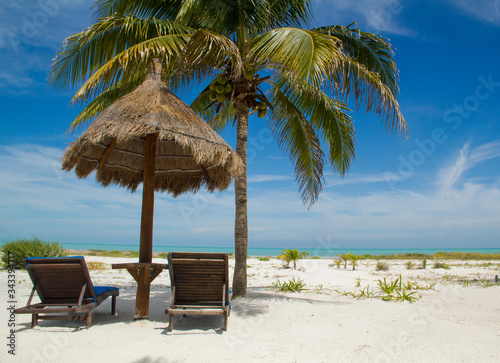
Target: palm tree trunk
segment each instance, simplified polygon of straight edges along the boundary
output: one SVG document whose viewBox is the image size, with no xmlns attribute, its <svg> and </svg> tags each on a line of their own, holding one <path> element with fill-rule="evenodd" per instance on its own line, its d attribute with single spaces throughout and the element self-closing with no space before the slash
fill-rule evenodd
<svg viewBox="0 0 500 363">
<path fill-rule="evenodd" d="M 244 163 L 244 170 L 241 175 L 235 179 L 235 267 L 233 281 L 233 297 L 245 297 L 247 288 L 247 259 L 248 237 L 247 206 L 247 148 L 248 126 L 248 109 L 239 110 L 239 107 L 236 107 L 237 133 L 237 151 Z"/>
</svg>

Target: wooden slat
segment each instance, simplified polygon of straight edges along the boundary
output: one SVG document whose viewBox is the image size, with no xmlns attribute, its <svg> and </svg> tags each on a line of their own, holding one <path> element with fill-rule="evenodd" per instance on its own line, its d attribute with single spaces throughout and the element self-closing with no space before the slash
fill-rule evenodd
<svg viewBox="0 0 500 363">
<path fill-rule="evenodd" d="M 180 314 L 185 315 L 183 314 L 204 315 L 224 315 L 225 311 L 221 309 L 208 309 L 204 308 L 206 309 L 181 309 L 183 310 L 168 309 L 168 314 Z"/>
<path fill-rule="evenodd" d="M 77 264 L 59 263 L 61 264 L 39 264 L 31 263 L 28 268 L 28 269 L 37 270 L 42 270 L 46 271 L 53 270 L 72 269 L 77 270 L 81 270 L 81 265 Z"/>
<path fill-rule="evenodd" d="M 133 268 L 146 267 L 152 269 L 158 269 L 156 268 L 163 269 L 167 269 L 169 268 L 168 264 L 156 263 L 114 263 L 116 264 L 112 264 L 112 269 L 124 269 Z"/>
<path fill-rule="evenodd" d="M 172 260 L 175 265 L 183 265 L 181 264 L 190 265 L 202 266 L 207 265 L 220 265 L 224 266 L 224 262 L 223 260 L 213 259 L 209 259 L 201 258 L 197 259 L 187 258 L 179 258 L 179 259 Z"/>
<path fill-rule="evenodd" d="M 171 252 L 168 257 L 170 276 L 173 289 L 172 298 L 172 308 L 166 309 L 166 313 L 170 315 L 169 320 L 169 330 L 171 331 L 173 327 L 173 314 L 179 314 L 214 315 L 225 315 L 227 320 L 229 313 L 229 308 L 225 305 L 225 301 L 229 301 L 228 282 L 228 258 L 227 254 L 221 253 L 185 253 Z M 227 328 L 227 321 L 226 319 L 223 327 Z"/>
</svg>

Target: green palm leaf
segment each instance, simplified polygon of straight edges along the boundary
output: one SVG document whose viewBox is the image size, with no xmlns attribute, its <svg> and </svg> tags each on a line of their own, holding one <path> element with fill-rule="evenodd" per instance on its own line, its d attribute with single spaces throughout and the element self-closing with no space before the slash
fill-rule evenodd
<svg viewBox="0 0 500 363">
<path fill-rule="evenodd" d="M 381 81 L 390 88 L 391 92 L 396 96 L 399 92 L 399 88 L 397 84 L 398 78 L 398 72 L 397 67 L 393 58 L 394 53 L 387 39 L 379 35 L 340 25 L 321 27 L 312 29 L 313 31 L 334 36 L 342 41 L 342 47 L 347 56 L 366 66 L 370 71 L 378 73 Z"/>
<path fill-rule="evenodd" d="M 343 101 L 333 99 L 329 97 L 321 90 L 305 82 L 299 82 L 295 79 L 290 77 L 284 77 L 278 82 L 289 99 L 309 120 L 311 124 L 323 137 L 323 142 L 329 147 L 329 158 L 330 162 L 336 171 L 341 175 L 346 174 L 355 155 L 355 132 L 352 118 L 346 113 L 350 111 L 347 106 Z"/>
<path fill-rule="evenodd" d="M 229 102 L 225 102 L 220 106 L 215 102 L 210 100 L 209 96 L 209 92 L 205 91 L 200 94 L 191 104 L 190 107 L 202 117 L 218 132 L 222 130 L 234 120 L 235 115 L 235 111 L 233 105 Z"/>
<path fill-rule="evenodd" d="M 281 149 L 288 153 L 295 166 L 295 177 L 299 185 L 299 191 L 304 202 L 311 205 L 316 201 L 322 188 L 324 157 L 319 140 L 314 130 L 308 121 L 300 111 L 281 89 L 276 86 L 271 89 L 269 98 L 274 109 L 271 121 L 271 128 Z"/>
<path fill-rule="evenodd" d="M 66 39 L 60 51 L 52 64 L 49 76 L 49 84 L 56 86 L 63 89 L 79 83 L 102 67 L 115 56 L 123 52 L 130 47 L 153 38 L 174 34 L 182 34 L 186 36 L 195 32 L 194 30 L 169 21 L 164 21 L 153 18 L 141 19 L 131 16 L 123 16 L 118 13 L 101 20 L 89 28 Z"/>
<path fill-rule="evenodd" d="M 91 98 L 96 96 L 109 87 L 121 80 L 124 83 L 132 82 L 136 83 L 139 77 L 145 75 L 149 64 L 156 58 L 162 59 L 166 65 L 172 67 L 179 59 L 182 51 L 189 40 L 190 36 L 185 34 L 174 34 L 151 39 L 130 47 L 124 51 L 115 56 L 95 72 L 89 78 L 78 91 L 73 98 L 71 102 L 84 102 Z"/>
<path fill-rule="evenodd" d="M 341 41 L 342 49 L 346 56 L 332 69 L 330 78 L 333 82 L 332 89 L 337 96 L 344 97 L 351 93 L 355 94 L 356 110 L 364 103 L 368 111 L 373 111 L 385 119 L 386 128 L 406 134 L 407 130 L 405 121 L 396 98 L 399 92 L 398 82 L 398 70 L 393 57 L 393 51 L 390 44 L 386 39 L 379 35 L 361 31 L 358 29 L 337 25 L 311 29 L 316 32 L 333 36 Z"/>
<path fill-rule="evenodd" d="M 235 78 L 239 77 L 243 70 L 242 58 L 239 50 L 235 43 L 229 38 L 208 30 L 200 29 L 190 38 L 189 43 L 185 46 L 182 61 L 182 73 L 186 72 L 191 73 L 201 72 L 206 75 L 209 72 L 213 71 L 213 68 L 223 69 L 229 60 L 231 67 L 231 76 Z"/>
<path fill-rule="evenodd" d="M 69 132 L 73 131 L 78 127 L 94 119 L 103 111 L 117 100 L 132 91 L 141 84 L 143 76 L 135 82 L 131 82 L 124 84 L 123 82 L 119 82 L 105 90 L 93 99 L 80 113 L 72 122 L 68 130 Z"/>
<path fill-rule="evenodd" d="M 301 79 L 301 78 L 317 87 L 321 87 L 324 83 L 332 69 L 337 68 L 340 59 L 344 57 L 340 47 L 340 42 L 335 38 L 331 36 L 297 28 L 280 28 L 268 32 L 260 36 L 254 38 L 251 44 L 251 50 L 249 56 L 258 64 L 267 63 L 269 67 L 274 69 L 280 73 L 288 73 L 293 72 L 296 78 Z"/>
</svg>

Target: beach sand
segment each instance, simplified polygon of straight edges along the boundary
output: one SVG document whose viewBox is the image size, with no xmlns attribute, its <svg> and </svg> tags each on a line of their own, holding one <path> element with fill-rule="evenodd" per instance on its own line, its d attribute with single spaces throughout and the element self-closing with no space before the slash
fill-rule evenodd
<svg viewBox="0 0 500 363">
<path fill-rule="evenodd" d="M 30 328 L 31 315 L 16 315 L 15 356 L 8 354 L 7 340 L 8 334 L 7 271 L 0 271 L 0 329 L 3 342 L 0 349 L 0 362 L 141 362 L 156 363 L 179 362 L 479 362 L 500 362 L 500 286 L 484 287 L 477 281 L 466 287 L 460 280 L 491 280 L 500 273 L 500 261 L 446 261 L 450 269 L 433 269 L 431 260 L 426 269 L 407 269 L 404 261 L 387 261 L 389 271 L 376 271 L 374 260 L 360 260 L 354 272 L 351 267 L 329 267 L 333 259 L 310 259 L 298 261 L 302 271 L 283 268 L 280 260 L 261 261 L 256 258 L 248 258 L 248 298 L 233 299 L 228 331 L 222 332 L 223 318 L 218 316 L 176 316 L 173 332 L 168 332 L 168 317 L 164 312 L 171 302 L 169 273 L 165 271 L 152 283 L 149 320 L 133 321 L 136 287 L 135 282 L 126 270 L 110 270 L 111 263 L 136 262 L 136 259 L 87 256 L 86 262 L 103 262 L 108 269 L 90 271 L 95 285 L 112 285 L 120 288 L 116 316 L 110 316 L 110 298 L 94 310 L 92 327 L 86 330 L 84 322 L 43 321 L 34 329 Z M 348 291 L 357 294 L 368 285 L 370 290 L 378 293 L 378 279 L 396 280 L 401 275 L 404 282 L 410 280 L 424 286 L 435 285 L 433 289 L 416 291 L 418 299 L 415 303 L 383 301 L 379 298 L 355 298 L 341 294 Z M 267 287 L 277 280 L 288 280 L 293 277 L 302 279 L 310 290 L 299 293 L 276 292 Z M 16 295 L 17 307 L 23 306 L 28 299 L 33 284 L 25 271 L 16 271 Z M 155 258 L 154 262 L 167 262 Z"/>
</svg>

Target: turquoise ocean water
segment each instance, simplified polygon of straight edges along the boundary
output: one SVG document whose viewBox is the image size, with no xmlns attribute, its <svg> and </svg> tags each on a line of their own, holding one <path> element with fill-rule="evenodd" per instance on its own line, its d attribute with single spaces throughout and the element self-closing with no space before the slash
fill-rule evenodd
<svg viewBox="0 0 500 363">
<path fill-rule="evenodd" d="M 440 251 L 453 252 L 469 252 L 492 253 L 500 253 L 500 248 L 461 248 L 453 249 L 447 248 L 425 249 L 321 249 L 299 248 L 300 251 L 307 251 L 311 256 L 332 257 L 340 254 L 353 252 L 356 255 L 368 254 L 373 255 L 385 255 L 409 253 L 414 253 L 433 254 Z M 182 251 L 187 252 L 221 252 L 234 253 L 234 248 L 228 247 L 216 247 L 204 246 L 200 247 L 186 246 L 153 246 L 153 251 L 156 252 Z M 65 243 L 63 245 L 64 249 L 83 250 L 96 249 L 103 250 L 138 251 L 138 246 L 130 245 L 108 244 L 85 244 L 81 243 L 77 244 Z M 283 248 L 248 248 L 248 256 L 278 256 Z"/>
</svg>

